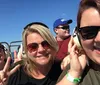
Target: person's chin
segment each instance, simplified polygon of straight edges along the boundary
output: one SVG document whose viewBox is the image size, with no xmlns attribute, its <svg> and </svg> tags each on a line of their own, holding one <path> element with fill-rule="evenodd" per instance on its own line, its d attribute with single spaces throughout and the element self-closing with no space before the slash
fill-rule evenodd
<svg viewBox="0 0 100 85">
<path fill-rule="evenodd" d="M 47 59 L 43 59 L 45 60 L 37 61 L 37 63 L 41 65 L 45 65 L 49 63 L 49 60 Z"/>
<path fill-rule="evenodd" d="M 100 59 L 97 58 L 92 61 L 96 62 L 94 63 L 100 65 Z"/>
<path fill-rule="evenodd" d="M 41 66 L 45 66 L 49 63 L 47 62 L 37 62 L 37 65 Z"/>
<path fill-rule="evenodd" d="M 98 60 L 97 59 L 96 64 L 100 65 L 100 60 Z"/>
<path fill-rule="evenodd" d="M 71 34 L 66 34 L 65 37 L 69 37 L 70 35 Z"/>
</svg>

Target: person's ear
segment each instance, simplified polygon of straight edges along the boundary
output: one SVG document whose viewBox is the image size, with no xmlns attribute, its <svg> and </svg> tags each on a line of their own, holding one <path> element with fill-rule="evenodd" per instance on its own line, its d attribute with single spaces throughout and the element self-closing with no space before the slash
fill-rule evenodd
<svg viewBox="0 0 100 85">
<path fill-rule="evenodd" d="M 58 29 L 56 28 L 55 27 L 54 31 L 57 35 L 58 32 Z"/>
</svg>

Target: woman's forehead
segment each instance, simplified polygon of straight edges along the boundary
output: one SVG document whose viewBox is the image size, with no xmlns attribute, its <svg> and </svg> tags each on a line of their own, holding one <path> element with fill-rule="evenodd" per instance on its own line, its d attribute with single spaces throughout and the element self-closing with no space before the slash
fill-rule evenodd
<svg viewBox="0 0 100 85">
<path fill-rule="evenodd" d="M 82 15 L 81 20 L 80 27 L 89 26 L 96 26 L 100 25 L 100 16 L 99 12 L 95 9 L 94 8 L 90 8 L 86 10 L 85 10 Z"/>
</svg>

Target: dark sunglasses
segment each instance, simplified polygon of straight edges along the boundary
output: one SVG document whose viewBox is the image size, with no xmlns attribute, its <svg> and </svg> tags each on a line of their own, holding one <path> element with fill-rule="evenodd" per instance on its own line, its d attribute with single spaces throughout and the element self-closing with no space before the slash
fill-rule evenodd
<svg viewBox="0 0 100 85">
<path fill-rule="evenodd" d="M 27 45 L 27 48 L 29 52 L 32 52 L 37 50 L 39 46 L 39 44 L 37 43 L 31 43 Z M 50 45 L 49 44 L 46 40 L 44 41 L 43 41 L 40 43 L 44 49 L 48 49 Z"/>
<path fill-rule="evenodd" d="M 56 28 L 60 28 L 65 30 L 69 30 L 69 24 L 68 26 L 58 27 Z"/>
<path fill-rule="evenodd" d="M 90 39 L 95 38 L 98 33 L 99 30 L 100 32 L 100 26 L 88 26 L 84 27 L 78 28 L 78 30 L 81 35 L 83 39 Z"/>
</svg>

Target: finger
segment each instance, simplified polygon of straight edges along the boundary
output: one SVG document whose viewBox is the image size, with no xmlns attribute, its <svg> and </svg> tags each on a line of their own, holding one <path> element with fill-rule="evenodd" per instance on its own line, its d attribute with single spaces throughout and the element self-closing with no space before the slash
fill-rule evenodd
<svg viewBox="0 0 100 85">
<path fill-rule="evenodd" d="M 77 45 L 76 47 L 75 43 L 71 49 L 70 55 L 71 59 L 71 62 L 70 67 L 71 65 L 71 70 L 73 70 L 75 72 L 79 72 L 79 74 L 80 74 L 82 70 L 82 66 L 81 61 L 82 63 L 83 59 L 81 60 L 78 58 L 81 56 L 79 56 L 77 51 L 76 50 Z"/>
<path fill-rule="evenodd" d="M 20 47 L 17 55 L 20 60 L 22 59 L 22 52 L 23 50 L 22 43 Z"/>
<path fill-rule="evenodd" d="M 10 66 L 10 63 L 11 59 L 12 58 L 8 57 L 6 63 L 4 67 L 3 72 L 7 72 Z"/>
<path fill-rule="evenodd" d="M 4 77 L 5 73 L 6 72 L 2 71 L 0 73 L 0 80 L 2 81 Z"/>
<path fill-rule="evenodd" d="M 8 75 L 10 76 L 12 74 L 18 70 L 21 65 L 18 65 L 16 66 L 10 71 Z"/>
<path fill-rule="evenodd" d="M 68 52 L 72 51 L 71 50 L 71 48 L 73 45 L 74 43 L 72 35 L 71 38 L 68 44 Z"/>
<path fill-rule="evenodd" d="M 6 82 L 7 78 L 5 78 L 4 77 L 3 82 Z"/>
<path fill-rule="evenodd" d="M 86 56 L 87 55 L 83 54 L 79 57 L 80 62 L 82 66 L 82 71 L 84 69 L 88 61 Z"/>
<path fill-rule="evenodd" d="M 17 55 L 17 53 L 18 52 L 14 51 L 14 63 L 18 62 L 20 60 Z"/>
<path fill-rule="evenodd" d="M 70 49 L 70 58 L 72 59 L 75 54 L 76 56 L 75 52 L 76 54 L 76 45 L 74 44 Z"/>
<path fill-rule="evenodd" d="M 17 59 L 17 53 L 15 49 L 14 52 L 14 60 Z"/>
<path fill-rule="evenodd" d="M 80 64 L 79 60 L 78 56 L 79 58 L 78 53 L 76 49 L 77 46 L 74 44 L 71 49 L 70 56 L 72 67 L 73 65 L 76 69 L 76 66 Z M 77 66 L 77 68 L 78 68 L 78 67 Z"/>
<path fill-rule="evenodd" d="M 17 56 L 20 61 L 22 58 L 22 52 L 21 48 L 20 48 L 18 53 Z"/>
<path fill-rule="evenodd" d="M 14 63 L 10 66 L 10 71 L 12 69 L 19 64 L 22 65 L 23 65 L 23 60 L 19 60 L 21 61 L 18 61 Z"/>
</svg>

